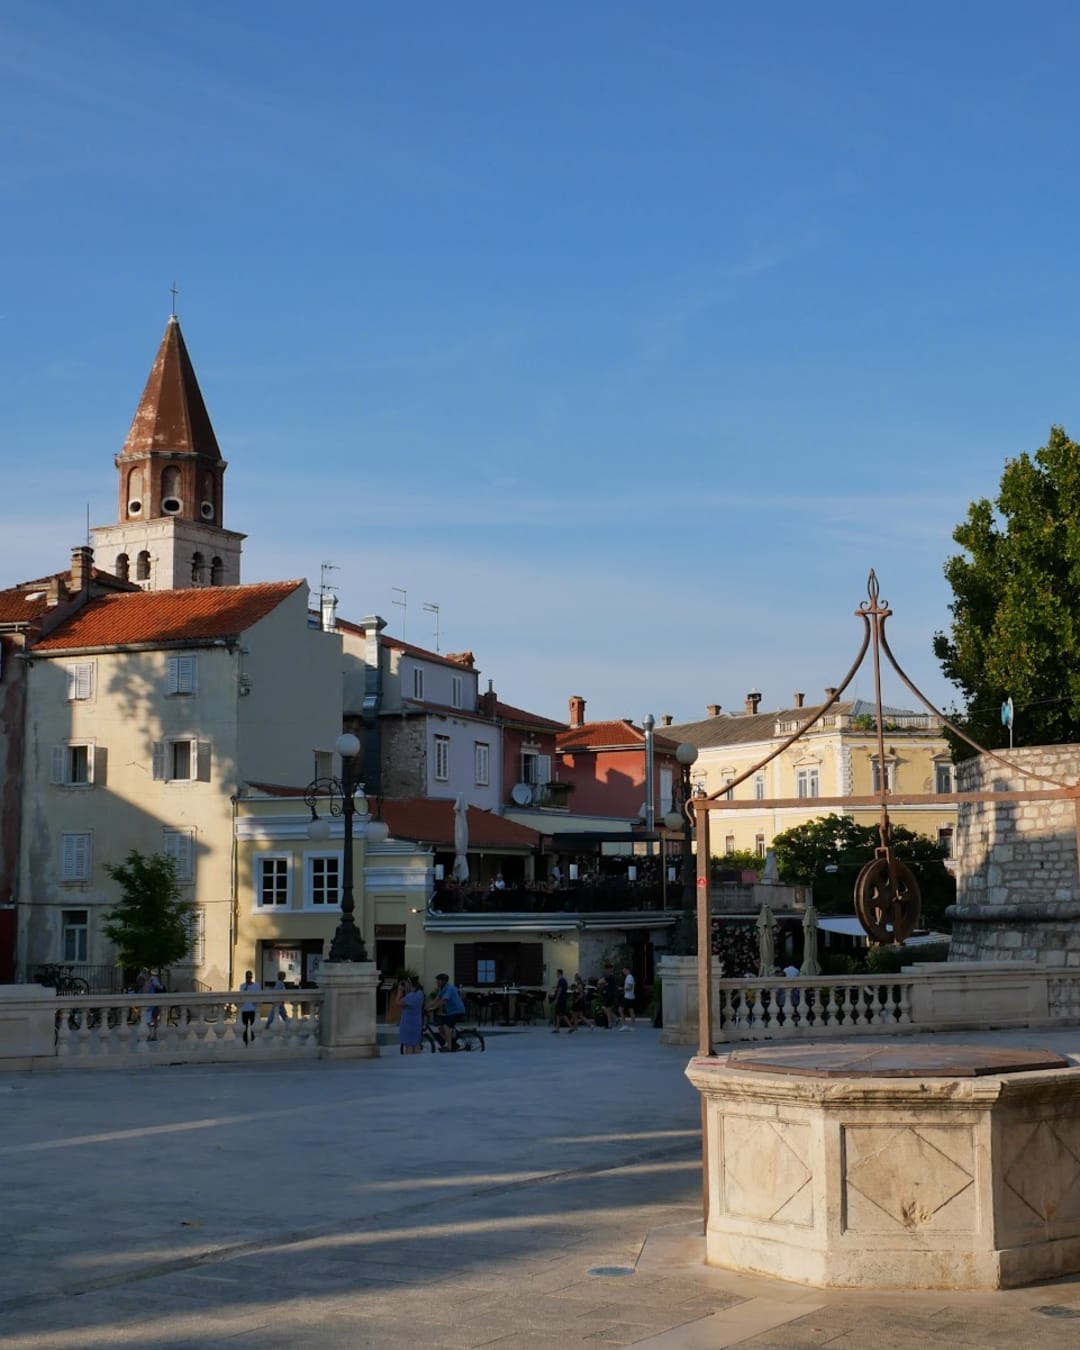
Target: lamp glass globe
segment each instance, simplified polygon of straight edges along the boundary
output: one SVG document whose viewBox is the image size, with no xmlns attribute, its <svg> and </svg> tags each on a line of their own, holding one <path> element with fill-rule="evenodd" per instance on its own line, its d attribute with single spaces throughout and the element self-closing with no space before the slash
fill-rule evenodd
<svg viewBox="0 0 1080 1350">
<path fill-rule="evenodd" d="M 310 821 L 307 829 L 308 837 L 313 840 L 318 841 L 326 841 L 330 836 L 331 830 L 330 823 L 327 819 L 319 817 Z"/>
<path fill-rule="evenodd" d="M 682 765 L 687 767 L 695 763 L 698 757 L 699 752 L 697 747 L 689 743 L 680 743 L 676 749 L 675 756 L 678 762 Z"/>
<path fill-rule="evenodd" d="M 360 750 L 360 741 L 353 733 L 344 733 L 337 738 L 335 746 L 338 755 L 344 759 L 354 757 Z"/>
</svg>

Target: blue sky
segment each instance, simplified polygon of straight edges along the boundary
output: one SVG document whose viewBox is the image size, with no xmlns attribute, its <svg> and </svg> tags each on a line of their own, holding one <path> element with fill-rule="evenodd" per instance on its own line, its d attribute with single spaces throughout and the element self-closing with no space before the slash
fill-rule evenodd
<svg viewBox="0 0 1080 1350">
<path fill-rule="evenodd" d="M 382 613 L 401 634 L 394 587 L 408 591 L 407 638 L 433 646 L 432 602 L 439 605 L 443 650 L 470 649 L 505 700 L 562 717 L 570 694 L 586 696 L 590 716 L 703 716 L 706 703 L 735 707 L 756 687 L 767 709 L 840 681 L 860 641 L 855 610 L 873 565 L 894 608 L 892 647 L 932 697 L 951 699 L 929 647 L 949 613 L 942 567 L 970 500 L 994 493 L 1006 458 L 1042 445 L 1053 422 L 1080 436 L 1075 76 L 1080 10 L 1068 3 L 935 5 L 652 3 L 252 3 L 165 5 L 0 0 L 0 197 L 4 240 L 0 311 L 0 585 L 61 568 L 86 527 L 116 519 L 114 464 L 168 315 L 174 277 L 183 328 L 226 459 L 226 524 L 246 533 L 245 580 L 307 576 L 334 562 L 343 615 Z"/>
</svg>

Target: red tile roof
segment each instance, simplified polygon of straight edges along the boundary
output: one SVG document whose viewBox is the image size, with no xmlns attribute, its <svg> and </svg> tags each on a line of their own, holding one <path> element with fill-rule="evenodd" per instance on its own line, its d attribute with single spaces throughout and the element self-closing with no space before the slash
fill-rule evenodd
<svg viewBox="0 0 1080 1350">
<path fill-rule="evenodd" d="M 292 581 L 229 587 L 213 587 L 111 595 L 92 600 L 68 621 L 59 626 L 33 647 L 40 652 L 203 641 L 238 636 L 262 619 L 306 581 Z"/>
<path fill-rule="evenodd" d="M 556 738 L 557 750 L 566 751 L 597 749 L 642 749 L 645 741 L 644 731 L 624 719 L 616 721 L 590 722 L 561 732 Z M 653 741 L 654 749 L 675 751 L 677 743 L 664 736 L 654 733 Z"/>
<path fill-rule="evenodd" d="M 381 804 L 381 819 L 389 826 L 391 837 L 451 848 L 454 844 L 454 799 L 418 798 L 384 798 Z M 477 807 L 468 806 L 469 849 L 527 848 L 539 847 L 543 837 L 539 832 Z M 258 783 L 251 783 L 251 788 L 268 795 L 282 797 L 303 797 L 304 788 Z M 370 809 L 379 816 L 378 798 L 369 797 Z"/>
<path fill-rule="evenodd" d="M 31 622 L 55 606 L 48 605 L 48 582 L 44 582 L 39 588 L 17 588 L 0 591 L 0 623 Z"/>
<path fill-rule="evenodd" d="M 553 720 L 527 711 L 497 700 L 496 705 L 496 717 L 502 720 L 513 723 L 521 723 L 531 727 L 551 729 L 556 732 L 563 732 L 567 730 L 566 723 Z"/>
<path fill-rule="evenodd" d="M 141 455 L 155 451 L 193 453 L 218 460 L 222 457 L 216 438 L 177 319 L 174 314 L 170 319 L 121 453 Z"/>
</svg>

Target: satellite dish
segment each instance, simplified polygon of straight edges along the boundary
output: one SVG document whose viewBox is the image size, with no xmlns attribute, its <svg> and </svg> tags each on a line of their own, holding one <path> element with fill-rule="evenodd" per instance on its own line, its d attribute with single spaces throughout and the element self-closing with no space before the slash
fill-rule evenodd
<svg viewBox="0 0 1080 1350">
<path fill-rule="evenodd" d="M 524 783 L 518 783 L 512 788 L 511 796 L 514 803 L 520 806 L 526 806 L 532 803 L 533 797 L 533 791 L 531 785 Z"/>
</svg>

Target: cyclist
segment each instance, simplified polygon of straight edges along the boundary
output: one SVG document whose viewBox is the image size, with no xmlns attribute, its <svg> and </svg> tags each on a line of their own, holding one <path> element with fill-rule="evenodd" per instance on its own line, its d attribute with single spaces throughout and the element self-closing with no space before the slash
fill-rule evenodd
<svg viewBox="0 0 1080 1350">
<path fill-rule="evenodd" d="M 453 1048 L 454 1027 L 461 1022 L 465 1014 L 464 1003 L 456 986 L 451 983 L 447 974 L 441 973 L 436 976 L 436 992 L 426 1005 L 426 1010 L 433 1014 L 435 1023 L 440 1029 L 447 1052 Z"/>
</svg>

